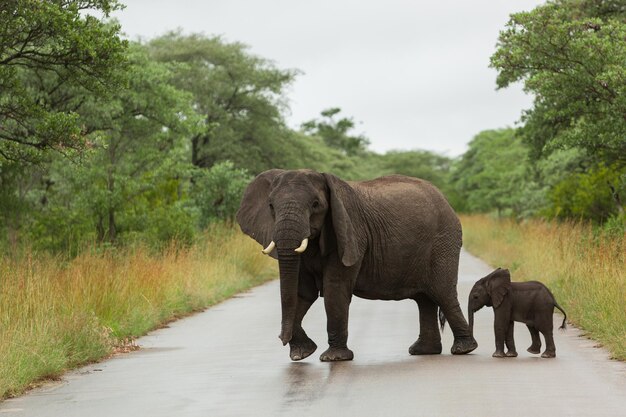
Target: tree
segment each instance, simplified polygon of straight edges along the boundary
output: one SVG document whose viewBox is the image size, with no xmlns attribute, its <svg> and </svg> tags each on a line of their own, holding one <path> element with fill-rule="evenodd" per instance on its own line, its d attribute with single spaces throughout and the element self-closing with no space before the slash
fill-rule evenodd
<svg viewBox="0 0 626 417">
<path fill-rule="evenodd" d="M 524 123 L 520 133 L 535 157 L 544 156 L 557 149 L 580 148 L 597 161 L 620 168 L 626 165 L 626 41 L 626 9 L 622 1 L 600 0 L 559 0 L 540 6 L 531 11 L 513 14 L 499 38 L 497 50 L 491 59 L 491 66 L 498 70 L 497 84 L 500 89 L 518 81 L 523 81 L 525 90 L 535 95 L 534 107 L 525 112 L 522 119 Z"/>
<path fill-rule="evenodd" d="M 303 131 L 309 134 L 321 137 L 329 147 L 337 149 L 350 156 L 356 155 L 365 151 L 370 141 L 362 135 L 354 136 L 347 133 L 353 129 L 355 125 L 352 118 L 342 118 L 336 121 L 333 117 L 341 112 L 341 108 L 330 108 L 321 112 L 322 119 L 314 119 L 302 124 Z"/>
<path fill-rule="evenodd" d="M 283 149 L 289 145 L 289 135 L 281 114 L 285 104 L 282 96 L 284 88 L 294 80 L 295 71 L 277 69 L 268 61 L 250 54 L 245 45 L 238 43 L 227 43 L 218 37 L 208 37 L 197 34 L 185 36 L 176 31 L 155 39 L 148 43 L 152 56 L 159 61 L 179 63 L 174 82 L 176 86 L 193 94 L 194 109 L 204 118 L 203 129 L 191 138 L 192 162 L 197 167 L 210 167 L 220 160 L 230 160 L 237 166 L 246 168 L 251 174 L 284 164 Z"/>
<path fill-rule="evenodd" d="M 58 160 L 49 174 L 55 186 L 46 193 L 49 203 L 42 211 L 40 222 L 42 232 L 58 223 L 63 224 L 62 214 L 76 222 L 86 222 L 94 228 L 96 241 L 116 243 L 121 232 L 127 234 L 149 231 L 156 240 L 168 239 L 182 233 L 188 235 L 196 220 L 192 208 L 185 204 L 192 168 L 185 142 L 199 120 L 191 106 L 191 95 L 172 86 L 174 70 L 170 65 L 151 60 L 143 47 L 134 43 L 129 50 L 128 88 L 120 92 L 115 100 L 104 103 L 91 114 L 85 114 L 85 118 L 106 116 L 108 129 L 95 132 L 90 136 L 93 149 L 85 155 L 82 164 L 74 165 Z M 68 242 L 73 238 L 67 235 Z"/>
<path fill-rule="evenodd" d="M 469 148 L 462 156 L 454 166 L 451 179 L 455 187 L 466 202 L 466 209 L 472 211 L 488 212 L 495 209 L 500 213 L 508 211 L 515 215 L 519 214 L 525 209 L 524 205 L 526 201 L 524 197 L 525 187 L 532 186 L 532 178 L 529 174 L 528 169 L 527 149 L 515 135 L 515 129 L 504 129 L 483 131 L 476 135 L 469 144 Z"/>
<path fill-rule="evenodd" d="M 572 18 L 596 17 L 604 19 L 613 18 L 624 21 L 626 17 L 626 6 L 622 0 L 558 0 L 555 3 L 570 10 Z"/>
<path fill-rule="evenodd" d="M 319 172 L 330 172 L 343 178 L 353 180 L 373 178 L 378 171 L 378 156 L 372 153 L 366 152 L 359 155 L 349 156 L 340 150 L 327 145 L 321 137 L 308 135 L 300 131 L 291 131 L 288 144 L 283 150 L 283 155 L 286 162 L 278 167 L 286 169 L 300 169 L 305 168 L 317 170 Z"/>
<path fill-rule="evenodd" d="M 113 11 L 121 7 L 116 0 L 4 0 L 0 6 L 0 164 L 10 161 L 33 161 L 39 159 L 43 150 L 54 149 L 63 152 L 73 149 L 84 149 L 88 132 L 84 129 L 79 110 L 86 97 L 93 95 L 103 97 L 123 83 L 123 71 L 119 71 L 125 62 L 126 41 L 119 38 L 119 25 L 105 22 L 87 12 L 100 12 L 106 17 Z"/>
<path fill-rule="evenodd" d="M 618 218 L 624 214 L 624 206 L 619 195 L 626 195 L 626 167 L 619 169 L 615 166 L 608 167 L 601 164 L 591 167 L 587 170 L 578 172 L 572 172 L 563 179 L 555 184 L 548 192 L 549 205 L 544 209 L 544 214 L 549 217 L 587 219 L 599 223 L 604 223 L 612 217 Z M 620 184 L 622 188 L 607 187 L 607 184 Z"/>
<path fill-rule="evenodd" d="M 193 179 L 194 184 L 193 197 L 200 211 L 200 217 L 199 226 L 203 228 L 207 227 L 210 222 L 217 220 L 234 220 L 235 215 L 238 208 L 245 189 L 252 178 L 245 170 L 236 168 L 232 162 L 228 161 L 223 161 L 208 169 L 197 169 Z"/>
</svg>

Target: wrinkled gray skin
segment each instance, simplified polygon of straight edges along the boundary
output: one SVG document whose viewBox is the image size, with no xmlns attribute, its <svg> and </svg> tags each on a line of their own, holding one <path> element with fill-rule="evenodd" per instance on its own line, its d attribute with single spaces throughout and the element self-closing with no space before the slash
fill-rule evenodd
<svg viewBox="0 0 626 417">
<path fill-rule="evenodd" d="M 437 321 L 437 306 L 441 308 L 449 322 L 455 338 L 451 351 L 455 354 L 468 353 L 477 347 L 459 306 L 456 288 L 459 256 L 462 236 L 459 220 L 441 193 L 427 181 L 396 175 L 360 182 L 346 182 L 333 175 L 307 170 L 288 171 L 276 169 L 261 173 L 249 184 L 236 217 L 243 231 L 266 248 L 273 240 L 277 247 L 269 254 L 279 262 L 282 315 L 280 338 L 284 345 L 290 343 L 290 358 L 295 361 L 304 359 L 318 348 L 301 327 L 302 318 L 319 295 L 323 296 L 327 318 L 328 348 L 319 358 L 323 361 L 352 360 L 353 352 L 347 347 L 349 306 L 353 294 L 366 299 L 399 300 L 410 298 L 416 300 L 420 314 L 420 336 L 408 351 L 412 354 L 439 354 L 442 348 Z M 308 247 L 301 255 L 295 252 L 305 237 L 309 239 Z"/>
<path fill-rule="evenodd" d="M 565 315 L 560 329 L 566 329 L 566 315 L 562 308 L 558 305 L 553 295 L 545 285 L 537 281 L 521 282 L 511 282 L 510 272 L 506 269 L 499 268 L 475 283 L 470 293 L 468 303 L 468 312 L 470 327 L 473 333 L 474 312 L 479 310 L 484 306 L 494 306 L 494 325 L 496 349 L 492 356 L 500 358 L 517 356 L 514 340 L 514 321 L 525 323 L 531 335 L 532 343 L 527 351 L 534 354 L 540 353 L 541 345 L 539 333 L 543 333 L 546 343 L 546 349 L 540 357 L 547 358 L 555 358 L 556 352 L 553 337 L 553 313 L 555 306 Z M 508 352 L 504 352 L 505 342 Z"/>
</svg>

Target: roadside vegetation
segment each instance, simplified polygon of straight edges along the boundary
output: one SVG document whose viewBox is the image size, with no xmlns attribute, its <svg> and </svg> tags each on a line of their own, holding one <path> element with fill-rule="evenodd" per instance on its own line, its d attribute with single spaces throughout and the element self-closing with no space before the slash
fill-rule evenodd
<svg viewBox="0 0 626 417">
<path fill-rule="evenodd" d="M 626 31 L 626 10 L 621 2 L 590 0 L 553 0 L 530 11 L 513 14 L 500 36 L 491 64 L 498 72 L 497 84 L 500 89 L 518 81 L 535 97 L 533 106 L 524 112 L 521 125 L 516 129 L 481 132 L 469 145 L 469 149 L 458 161 L 452 180 L 465 205 L 464 212 L 492 213 L 490 216 L 463 216 L 465 246 L 494 265 L 511 269 L 514 280 L 542 280 L 552 289 L 571 321 L 608 348 L 614 358 L 626 360 L 626 262 L 626 217 L 624 204 L 626 192 L 626 66 L 626 45 L 623 41 Z"/>
<path fill-rule="evenodd" d="M 482 215 L 463 215 L 462 220 L 464 235 L 464 245 L 468 251 L 478 255 L 495 267 L 509 268 L 515 281 L 537 280 L 546 284 L 567 313 L 568 319 L 583 329 L 588 336 L 596 340 L 610 351 L 613 358 L 626 361 L 626 316 L 625 312 L 626 292 L 626 236 L 616 236 L 594 229 L 591 225 L 580 222 L 567 222 L 559 223 L 542 220 L 531 220 L 519 222 Z"/>
<path fill-rule="evenodd" d="M 57 377 L 70 368 L 108 356 L 117 350 L 132 348 L 132 339 L 174 319 L 205 308 L 251 287 L 277 276 L 275 263 L 261 254 L 257 244 L 227 223 L 210 227 L 192 246 L 171 245 L 157 253 L 143 246 L 130 248 L 101 250 L 92 248 L 69 260 L 56 256 L 27 251 L 13 258 L 0 257 L 0 398 L 19 394 L 34 381 Z"/>
<path fill-rule="evenodd" d="M 624 359 L 623 316 L 615 316 L 625 296 L 623 268 L 626 184 L 626 42 L 626 14 L 620 2 L 593 0 L 553 0 L 532 10 L 512 15 L 502 30 L 490 65 L 498 71 L 498 89 L 520 81 L 536 100 L 523 114 L 518 126 L 477 131 L 464 154 L 456 158 L 421 149 L 372 152 L 366 133 L 355 131 L 355 121 L 332 104 L 295 130 L 285 123 L 289 87 L 300 73 L 253 54 L 246 45 L 210 35 L 173 32 L 140 42 L 123 39 L 120 26 L 106 17 L 123 5 L 115 0 L 11 0 L 0 6 L 0 364 L 0 396 L 13 395 L 41 378 L 59 375 L 65 369 L 106 356 L 118 345 L 182 314 L 202 308 L 274 275 L 271 259 L 260 257 L 257 245 L 231 225 L 246 183 L 263 170 L 309 168 L 354 180 L 396 173 L 425 178 L 440 188 L 458 213 L 489 213 L 491 217 L 465 217 L 467 246 L 476 254 L 513 271 L 516 278 L 548 280 L 573 316 L 572 320 L 609 347 L 615 357 Z M 542 253 L 510 249 L 510 258 L 483 243 L 494 235 L 504 242 L 544 248 Z M 415 132 L 416 148 L 432 139 Z"/>
</svg>

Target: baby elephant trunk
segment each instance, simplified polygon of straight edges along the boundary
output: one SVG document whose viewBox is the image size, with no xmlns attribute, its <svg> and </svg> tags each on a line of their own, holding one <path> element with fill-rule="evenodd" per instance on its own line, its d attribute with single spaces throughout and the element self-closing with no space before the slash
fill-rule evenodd
<svg viewBox="0 0 626 417">
<path fill-rule="evenodd" d="M 469 325 L 470 335 L 473 339 L 474 335 L 473 331 L 474 325 L 474 310 L 470 307 L 468 307 L 468 315 Z"/>
</svg>

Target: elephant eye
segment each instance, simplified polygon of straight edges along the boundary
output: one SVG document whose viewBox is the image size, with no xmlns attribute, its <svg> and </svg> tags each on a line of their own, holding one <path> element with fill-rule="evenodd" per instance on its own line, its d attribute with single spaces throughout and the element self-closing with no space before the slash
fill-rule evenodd
<svg viewBox="0 0 626 417">
<path fill-rule="evenodd" d="M 316 209 L 318 208 L 320 204 L 319 201 L 315 200 L 312 205 L 313 208 Z"/>
<path fill-rule="evenodd" d="M 269 203 L 269 207 L 272 212 L 274 211 L 274 207 L 272 203 Z"/>
</svg>

